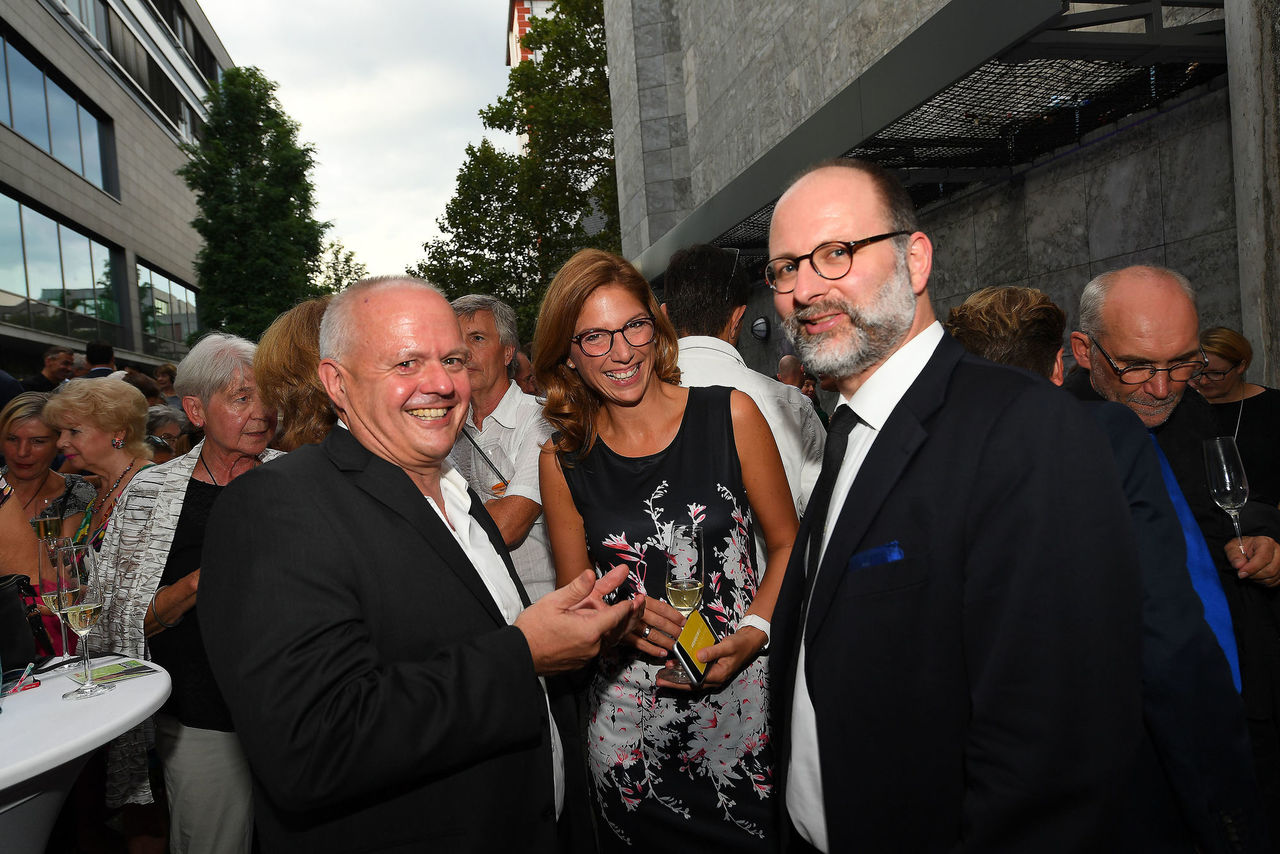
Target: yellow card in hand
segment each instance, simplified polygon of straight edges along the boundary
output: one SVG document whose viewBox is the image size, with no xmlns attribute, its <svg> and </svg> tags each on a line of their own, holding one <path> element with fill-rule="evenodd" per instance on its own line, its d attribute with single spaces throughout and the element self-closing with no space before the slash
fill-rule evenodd
<svg viewBox="0 0 1280 854">
<path fill-rule="evenodd" d="M 698 661 L 697 652 L 718 642 L 712 629 L 699 612 L 695 610 L 689 614 L 674 647 L 673 651 L 696 682 L 700 685 L 710 664 Z"/>
</svg>

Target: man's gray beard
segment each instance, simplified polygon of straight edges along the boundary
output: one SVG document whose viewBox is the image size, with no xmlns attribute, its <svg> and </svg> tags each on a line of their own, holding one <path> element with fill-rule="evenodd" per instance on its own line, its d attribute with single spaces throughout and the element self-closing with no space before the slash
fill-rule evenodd
<svg viewBox="0 0 1280 854">
<path fill-rule="evenodd" d="M 905 264 L 900 258 L 898 265 L 882 286 L 873 303 L 862 311 L 842 299 L 827 299 L 798 310 L 783 321 L 784 331 L 794 347 L 797 355 L 808 370 L 841 379 L 859 374 L 888 357 L 902 341 L 912 324 L 915 313 L 915 298 Z M 852 330 L 840 329 L 812 335 L 804 331 L 803 322 L 806 318 L 826 314 L 832 311 L 844 313 L 850 318 Z M 848 335 L 844 340 L 835 336 Z"/>
</svg>

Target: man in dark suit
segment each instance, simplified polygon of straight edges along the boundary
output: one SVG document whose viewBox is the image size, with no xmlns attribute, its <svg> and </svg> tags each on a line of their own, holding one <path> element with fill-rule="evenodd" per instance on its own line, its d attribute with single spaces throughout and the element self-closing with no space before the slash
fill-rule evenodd
<svg viewBox="0 0 1280 854">
<path fill-rule="evenodd" d="M 1126 805 L 1112 841 L 1116 850 L 1174 852 L 1260 852 L 1268 850 L 1265 822 L 1252 765 L 1243 705 L 1234 685 L 1228 661 L 1205 620 L 1203 607 L 1192 585 L 1180 523 L 1163 478 L 1155 446 L 1135 413 L 1117 402 L 1082 402 L 1108 437 L 1121 477 L 1139 545 L 1143 592 L 1143 696 L 1144 736 L 1138 762 L 1123 793 Z M 1043 293 L 1033 288 L 1005 286 L 980 289 L 951 311 L 945 328 L 973 354 L 1033 371 L 1060 386 L 1064 379 L 1062 345 L 1067 315 Z"/>
<path fill-rule="evenodd" d="M 89 378 L 102 378 L 107 377 L 117 370 L 114 358 L 114 349 L 108 341 L 102 340 L 89 341 L 86 347 L 86 357 L 89 369 L 85 376 Z"/>
<path fill-rule="evenodd" d="M 23 390 L 29 391 L 50 392 L 73 375 L 73 366 L 74 354 L 69 348 L 55 344 L 45 350 L 43 356 L 43 366 L 40 372 L 22 381 Z"/>
<path fill-rule="evenodd" d="M 307 446 L 237 479 L 219 499 L 209 523 L 200 594 L 201 626 L 215 676 L 224 693 L 254 774 L 257 827 L 265 851 L 554 851 L 559 846 L 557 816 L 564 803 L 563 743 L 552 721 L 542 676 L 578 667 L 597 653 L 603 636 L 626 630 L 643 603 L 604 604 L 603 599 L 625 576 L 625 568 L 595 583 L 590 571 L 529 607 L 499 532 L 478 498 L 445 461 L 468 410 L 467 352 L 453 309 L 435 289 L 421 281 L 391 278 L 359 282 L 331 302 L 321 327 L 321 379 L 342 420 L 321 446 Z"/>
<path fill-rule="evenodd" d="M 1269 825 L 1272 850 L 1280 851 L 1280 646 L 1280 510 L 1260 502 L 1249 502 L 1241 513 L 1244 540 L 1238 540 L 1229 518 L 1212 500 L 1205 471 L 1203 442 L 1220 434 L 1208 402 L 1187 385 L 1207 364 L 1199 343 L 1199 319 L 1192 284 L 1177 271 L 1147 266 L 1135 266 L 1100 274 L 1085 286 L 1080 299 L 1080 329 L 1070 335 L 1073 354 L 1083 370 L 1068 378 L 1065 386 L 1082 399 L 1103 399 L 1125 404 L 1142 420 L 1164 455 L 1171 496 L 1186 509 L 1181 516 L 1189 564 L 1211 625 L 1231 659 L 1238 652 L 1237 687 L 1241 689 L 1254 758 L 1254 767 Z"/>
<path fill-rule="evenodd" d="M 1032 376 L 969 356 L 935 322 L 926 287 L 933 257 L 929 238 L 917 230 L 911 201 L 893 178 L 870 164 L 845 159 L 821 164 L 792 184 L 774 208 L 766 277 L 798 355 L 812 370 L 835 377 L 843 405 L 833 414 L 823 472 L 805 515 L 775 612 L 771 664 L 789 846 L 796 851 L 1104 851 L 1117 792 L 1141 736 L 1140 601 L 1136 552 L 1127 510 L 1103 435 L 1075 402 Z"/>
</svg>

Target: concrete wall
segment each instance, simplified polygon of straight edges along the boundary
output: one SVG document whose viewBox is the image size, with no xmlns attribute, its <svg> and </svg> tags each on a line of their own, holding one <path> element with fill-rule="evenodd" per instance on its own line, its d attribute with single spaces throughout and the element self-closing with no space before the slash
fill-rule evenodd
<svg viewBox="0 0 1280 854">
<path fill-rule="evenodd" d="M 820 0 L 804 3 L 772 0 L 605 0 L 623 254 L 632 259 L 737 175 L 939 9 L 948 0 Z"/>
<path fill-rule="evenodd" d="M 1241 328 L 1229 103 L 1225 80 L 1216 85 L 1186 93 L 1183 97 L 1090 135 L 1081 146 L 1047 156 L 1009 183 L 951 199 L 922 211 L 922 228 L 934 239 L 935 255 L 930 291 L 940 318 L 972 292 L 987 285 L 1025 285 L 1043 290 L 1069 314 L 1069 329 L 1074 329 L 1080 291 L 1094 275 L 1134 263 L 1147 263 L 1170 267 L 1187 275 L 1199 292 L 1202 324 Z"/>
</svg>

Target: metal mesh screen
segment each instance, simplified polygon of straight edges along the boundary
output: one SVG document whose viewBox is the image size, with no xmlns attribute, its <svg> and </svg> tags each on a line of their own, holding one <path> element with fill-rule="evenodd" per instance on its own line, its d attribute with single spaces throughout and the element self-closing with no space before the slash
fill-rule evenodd
<svg viewBox="0 0 1280 854">
<path fill-rule="evenodd" d="M 871 160 L 898 172 L 918 207 L 953 194 L 976 181 L 998 179 L 1017 167 L 1064 146 L 1076 144 L 1088 133 L 1156 105 L 1227 72 L 1225 65 L 1188 62 L 1141 66 L 1094 60 L 1035 59 L 1017 63 L 989 62 L 844 155 Z M 766 253 L 768 223 L 774 206 L 770 202 L 712 241 L 719 246 L 735 246 L 752 256 Z"/>
</svg>

